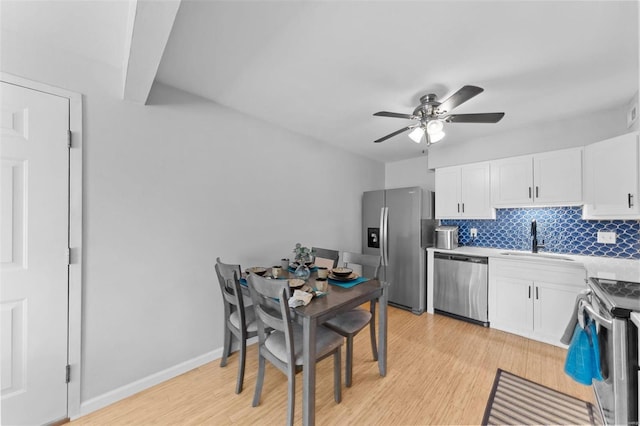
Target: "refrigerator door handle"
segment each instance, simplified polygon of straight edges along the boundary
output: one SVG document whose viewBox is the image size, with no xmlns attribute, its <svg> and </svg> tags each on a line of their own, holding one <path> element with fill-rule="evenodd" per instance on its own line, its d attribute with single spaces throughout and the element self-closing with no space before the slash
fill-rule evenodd
<svg viewBox="0 0 640 426">
<path fill-rule="evenodd" d="M 381 250 L 382 248 L 382 265 L 384 266 L 388 265 L 388 218 L 389 208 L 384 206 L 383 211 L 383 219 L 381 234 L 382 232 Z"/>
<path fill-rule="evenodd" d="M 385 237 L 385 207 L 380 208 L 380 221 L 379 228 L 380 232 L 379 237 L 379 246 L 380 256 L 383 260 L 384 259 Z"/>
</svg>

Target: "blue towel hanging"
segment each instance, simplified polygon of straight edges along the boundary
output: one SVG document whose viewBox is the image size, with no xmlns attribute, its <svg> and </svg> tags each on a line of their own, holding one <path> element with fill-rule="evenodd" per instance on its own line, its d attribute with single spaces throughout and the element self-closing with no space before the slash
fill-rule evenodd
<svg viewBox="0 0 640 426">
<path fill-rule="evenodd" d="M 584 330 L 579 324 L 575 326 L 574 333 L 568 349 L 567 356 L 564 369 L 565 373 L 578 382 L 585 385 L 591 385 L 593 380 L 602 380 L 600 369 L 600 356 L 595 323 L 591 319 L 587 317 L 586 326 Z"/>
<path fill-rule="evenodd" d="M 590 319 L 588 324 L 587 331 L 590 340 L 590 344 L 593 355 L 592 374 L 593 379 L 601 381 L 603 380 L 600 367 L 601 364 L 600 359 L 600 355 L 598 339 L 595 321 Z"/>
</svg>

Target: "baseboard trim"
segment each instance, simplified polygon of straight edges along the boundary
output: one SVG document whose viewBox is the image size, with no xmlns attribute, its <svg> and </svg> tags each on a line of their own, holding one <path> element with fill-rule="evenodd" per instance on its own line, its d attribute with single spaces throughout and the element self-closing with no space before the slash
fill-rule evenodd
<svg viewBox="0 0 640 426">
<path fill-rule="evenodd" d="M 71 419 L 73 420 L 98 410 L 142 391 L 156 385 L 185 373 L 217 359 L 221 358 L 222 354 L 222 348 L 220 348 L 173 366 L 123 386 L 91 399 L 84 401 L 80 404 L 80 412 L 78 416 Z"/>
<path fill-rule="evenodd" d="M 75 420 L 80 417 L 84 416 L 119 401 L 151 387 L 178 376 L 222 357 L 222 347 L 186 361 L 123 386 L 91 399 L 80 403 L 80 413 L 76 416 L 71 416 L 71 420 Z M 258 343 L 258 338 L 254 337 L 247 340 L 247 346 Z M 235 340 L 232 345 L 232 351 L 237 350 L 237 342 Z"/>
</svg>

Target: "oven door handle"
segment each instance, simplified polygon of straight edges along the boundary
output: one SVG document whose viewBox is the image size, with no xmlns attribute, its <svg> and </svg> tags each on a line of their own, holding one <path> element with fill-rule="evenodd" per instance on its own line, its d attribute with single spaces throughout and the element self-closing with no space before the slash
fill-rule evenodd
<svg viewBox="0 0 640 426">
<path fill-rule="evenodd" d="M 585 310 L 586 310 L 590 317 L 598 323 L 611 331 L 613 328 L 613 320 L 610 318 L 606 318 L 594 310 L 590 303 L 585 300 L 580 300 L 579 305 L 578 314 L 580 318 L 583 314 Z"/>
</svg>

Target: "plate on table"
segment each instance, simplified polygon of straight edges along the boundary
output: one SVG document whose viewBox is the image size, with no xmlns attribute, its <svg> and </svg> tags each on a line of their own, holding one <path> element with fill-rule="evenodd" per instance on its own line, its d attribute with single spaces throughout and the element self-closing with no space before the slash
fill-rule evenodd
<svg viewBox="0 0 640 426">
<path fill-rule="evenodd" d="M 343 267 L 336 267 L 328 271 L 335 277 L 342 277 L 344 278 L 349 277 L 353 274 L 353 270 L 351 268 Z"/>
<path fill-rule="evenodd" d="M 346 282 L 347 281 L 351 281 L 356 279 L 359 277 L 358 274 L 352 272 L 350 275 L 346 276 L 337 276 L 331 272 L 328 275 L 329 278 L 336 281 L 342 281 Z"/>
<path fill-rule="evenodd" d="M 305 281 L 301 279 L 297 279 L 293 278 L 295 279 L 289 279 L 289 286 L 292 288 L 298 288 L 302 287 L 305 283 Z"/>
<path fill-rule="evenodd" d="M 265 267 L 249 267 L 251 268 L 247 268 L 246 271 L 247 275 L 252 272 L 260 276 L 266 275 L 265 274 L 267 270 Z"/>
</svg>

